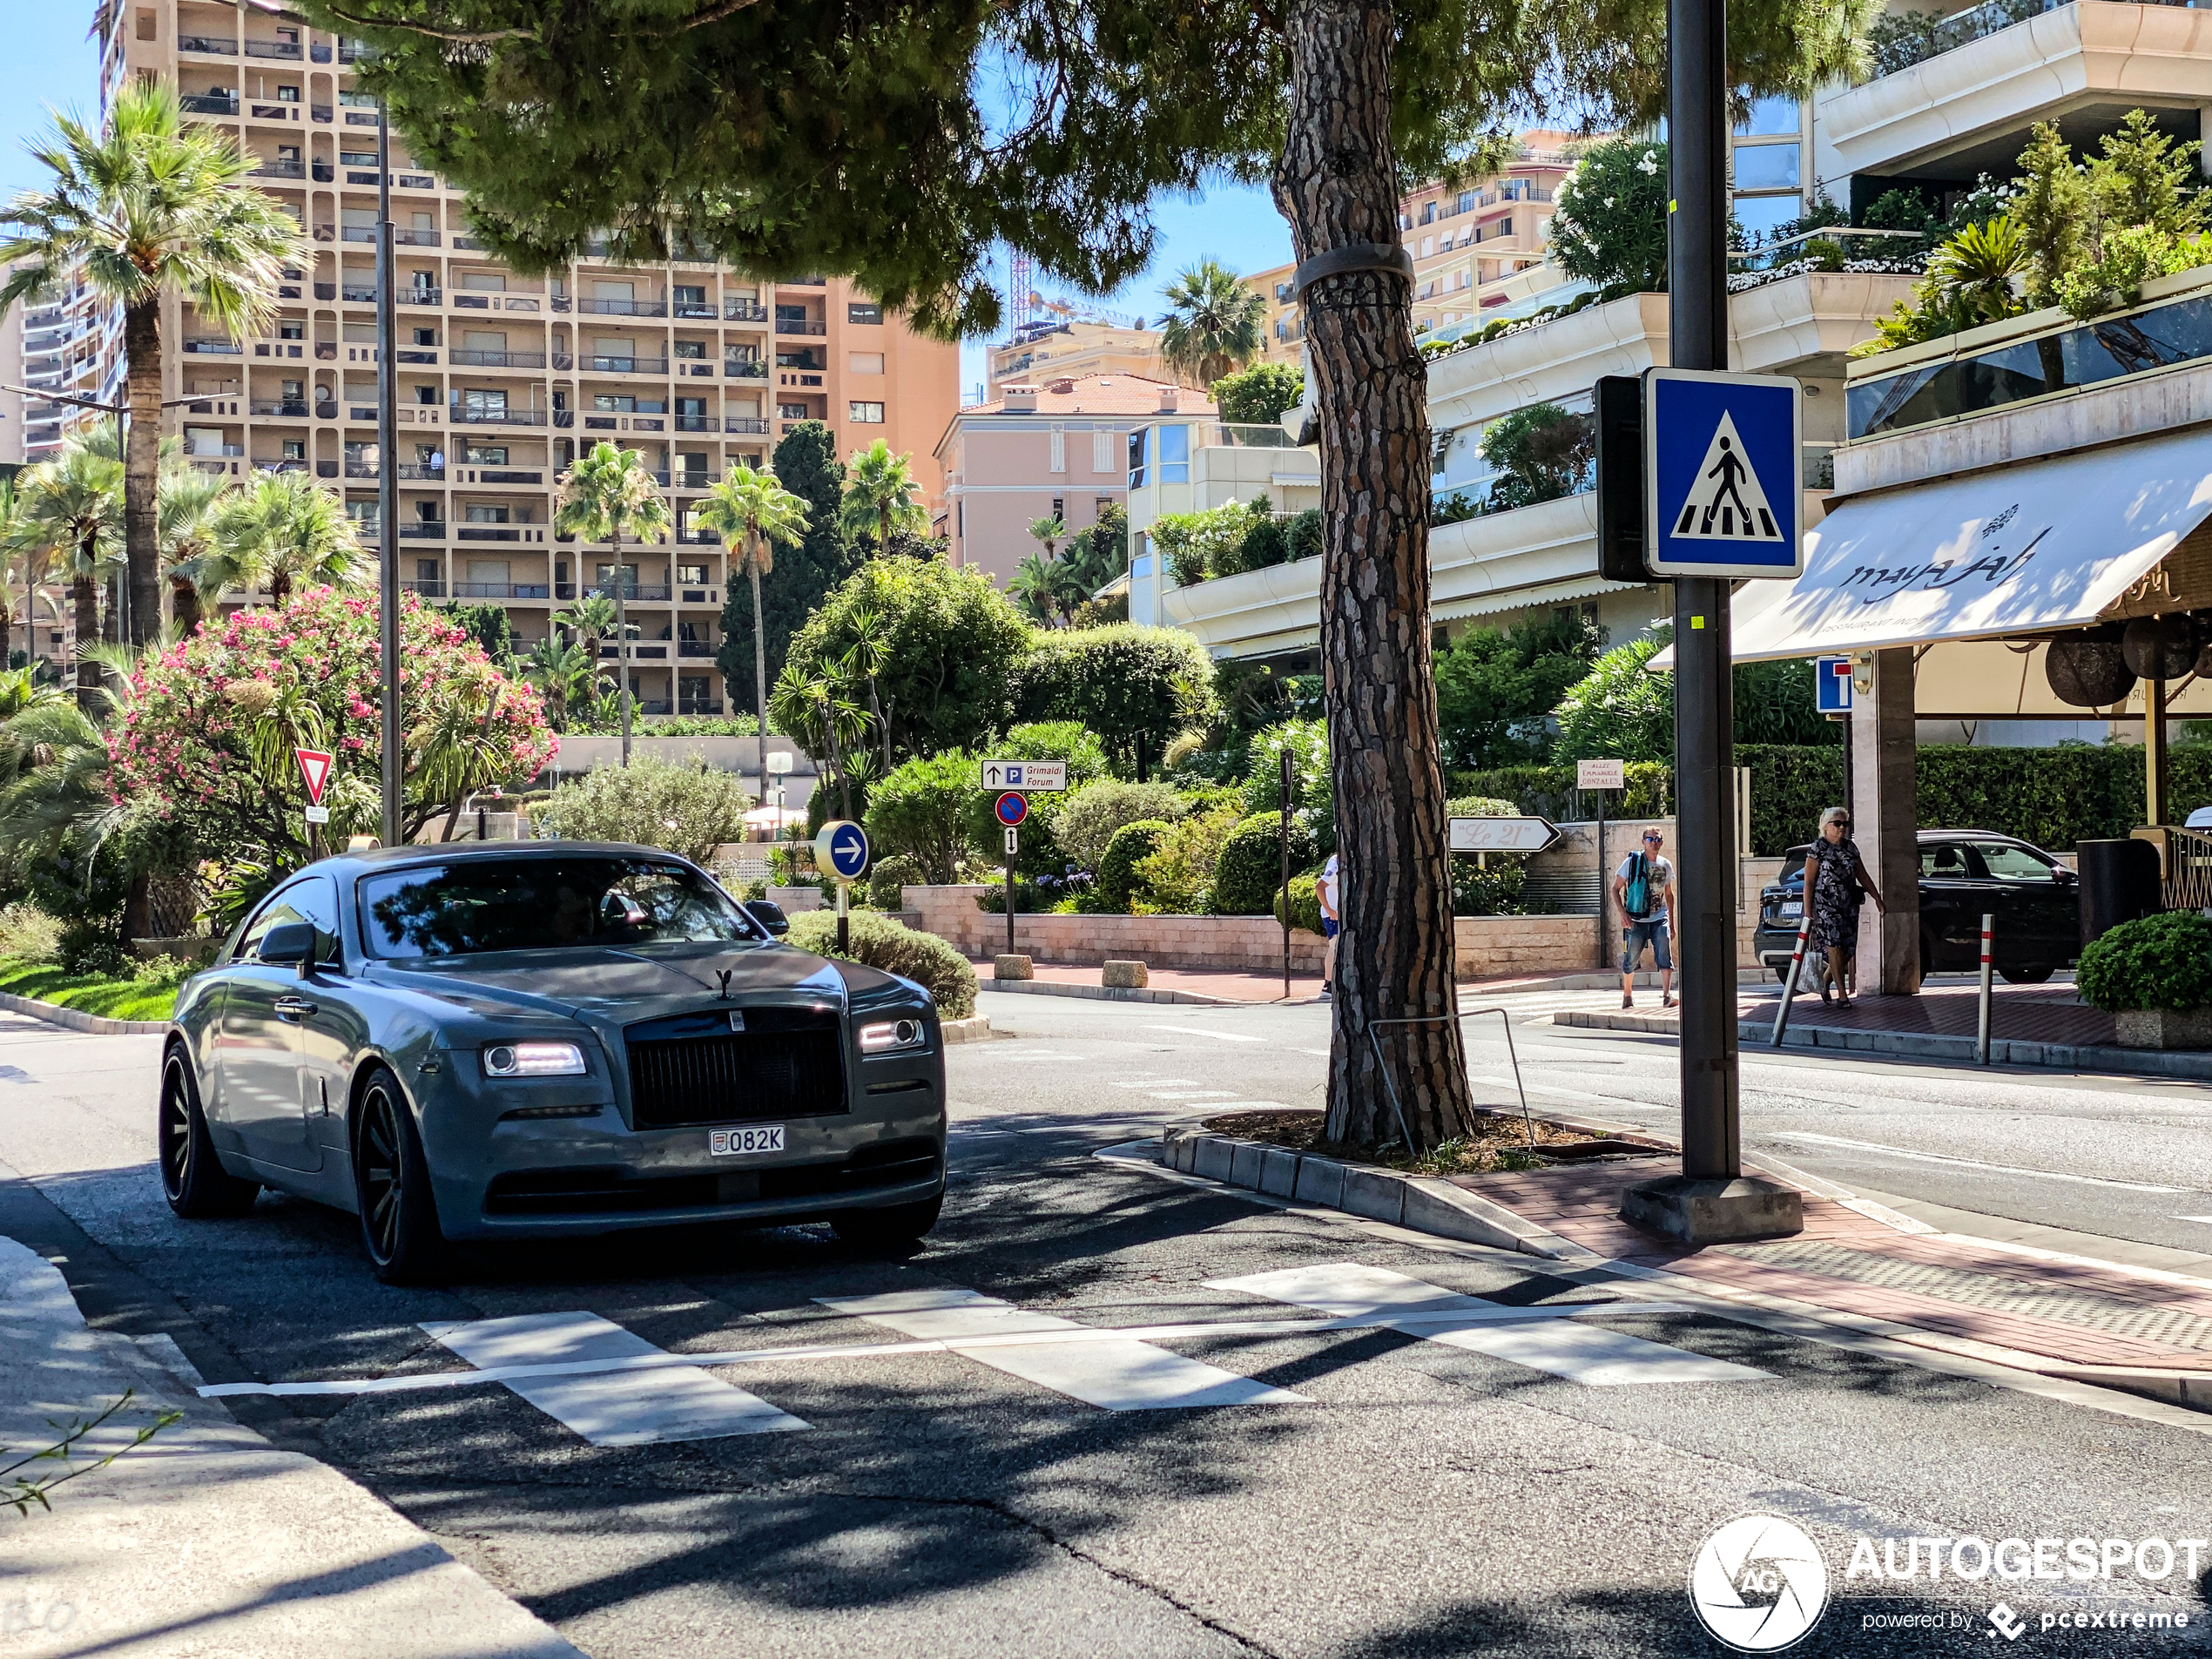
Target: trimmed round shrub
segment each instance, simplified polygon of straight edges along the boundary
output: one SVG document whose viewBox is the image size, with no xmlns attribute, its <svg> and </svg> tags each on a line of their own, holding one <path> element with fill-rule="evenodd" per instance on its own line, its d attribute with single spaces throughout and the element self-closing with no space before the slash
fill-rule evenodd
<svg viewBox="0 0 2212 1659">
<path fill-rule="evenodd" d="M 1215 914 L 1225 915 L 1264 915 L 1271 913 L 1280 892 L 1284 842 L 1280 816 L 1271 814 L 1250 816 L 1237 826 L 1222 847 L 1215 868 L 1211 905 Z M 1290 866 L 1294 871 L 1308 867 L 1314 859 L 1312 841 L 1295 816 L 1291 823 Z"/>
<path fill-rule="evenodd" d="M 1318 877 L 1314 873 L 1294 875 L 1290 885 L 1291 926 L 1318 934 L 1322 932 L 1322 918 L 1318 894 Z M 1279 924 L 1284 919 L 1283 898 L 1279 890 L 1275 896 L 1273 909 L 1276 919 Z"/>
<path fill-rule="evenodd" d="M 930 992 L 943 1019 L 962 1019 L 973 1015 L 978 983 L 973 967 L 955 948 L 934 934 L 914 931 L 892 918 L 861 911 L 849 914 L 849 947 L 844 958 L 915 981 Z M 792 915 L 786 943 L 824 957 L 837 957 L 835 914 L 826 910 Z"/>
<path fill-rule="evenodd" d="M 2084 1000 L 2105 1010 L 2192 1009 L 2212 1002 L 2212 923 L 2194 911 L 2165 913 L 2121 923 L 2102 934 L 2082 952 L 2077 970 L 2077 987 Z"/>
<path fill-rule="evenodd" d="M 926 885 L 926 878 L 919 861 L 906 854 L 894 853 L 874 860 L 868 873 L 868 901 L 880 910 L 890 911 L 901 908 L 903 885 Z"/>
<path fill-rule="evenodd" d="M 531 819 L 541 831 L 563 839 L 624 843 L 661 848 L 705 865 L 718 846 L 745 839 L 744 816 L 753 802 L 737 775 L 713 770 L 700 760 L 680 762 L 638 754 L 627 767 L 601 766 L 561 786 Z"/>
<path fill-rule="evenodd" d="M 1187 812 L 1187 803 L 1172 786 L 1160 782 L 1138 784 L 1103 778 L 1064 795 L 1050 822 L 1054 836 L 1069 857 L 1083 867 L 1096 872 L 1115 833 L 1128 824 L 1151 820 L 1171 821 Z"/>
<path fill-rule="evenodd" d="M 904 880 L 942 885 L 954 880 L 960 859 L 969 847 L 970 821 L 981 796 L 976 760 L 962 751 L 952 750 L 934 756 L 909 758 L 877 782 L 870 792 L 864 826 L 872 843 L 889 858 L 902 857 L 918 871 Z"/>
<path fill-rule="evenodd" d="M 1110 914 L 1127 914 L 1137 883 L 1136 864 L 1155 852 L 1170 826 L 1165 820 L 1153 819 L 1128 823 L 1113 833 L 1097 867 L 1093 890 L 1102 906 Z"/>
</svg>

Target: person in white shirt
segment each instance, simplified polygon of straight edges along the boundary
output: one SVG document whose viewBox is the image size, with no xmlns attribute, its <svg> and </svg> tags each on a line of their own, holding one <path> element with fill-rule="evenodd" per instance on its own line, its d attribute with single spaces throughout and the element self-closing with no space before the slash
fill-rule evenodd
<svg viewBox="0 0 2212 1659">
<path fill-rule="evenodd" d="M 1338 855 L 1331 853 L 1316 881 L 1316 893 L 1321 913 L 1324 935 L 1326 941 L 1323 985 L 1320 994 L 1322 1000 L 1333 999 L 1333 969 L 1341 928 L 1339 867 Z"/>
<path fill-rule="evenodd" d="M 1623 952 L 1622 961 L 1623 1008 L 1633 1008 L 1633 980 L 1637 963 L 1647 943 L 1662 974 L 1662 1008 L 1673 1008 L 1669 901 L 1674 879 L 1674 867 L 1662 853 L 1663 834 L 1656 827 L 1644 831 L 1641 849 L 1622 861 L 1611 880 L 1613 900 L 1621 907 L 1623 921 Z"/>
</svg>

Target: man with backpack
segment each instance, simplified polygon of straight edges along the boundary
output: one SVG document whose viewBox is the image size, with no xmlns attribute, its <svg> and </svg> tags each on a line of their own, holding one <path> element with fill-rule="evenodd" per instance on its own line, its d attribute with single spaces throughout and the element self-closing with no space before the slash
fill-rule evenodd
<svg viewBox="0 0 2212 1659">
<path fill-rule="evenodd" d="M 1641 849 L 1625 859 L 1611 880 L 1611 893 L 1622 914 L 1624 947 L 1622 962 L 1623 1008 L 1633 1008 L 1633 976 L 1646 944 L 1653 950 L 1654 964 L 1662 974 L 1662 1008 L 1673 1008 L 1668 901 L 1675 878 L 1672 863 L 1661 853 L 1663 834 L 1655 826 L 1643 832 Z"/>
</svg>

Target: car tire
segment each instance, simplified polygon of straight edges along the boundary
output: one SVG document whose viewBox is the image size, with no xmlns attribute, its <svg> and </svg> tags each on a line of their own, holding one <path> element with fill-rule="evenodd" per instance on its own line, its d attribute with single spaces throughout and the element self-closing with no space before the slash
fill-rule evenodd
<svg viewBox="0 0 2212 1659">
<path fill-rule="evenodd" d="M 450 1252 L 438 1220 L 425 1157 L 411 1111 L 395 1076 L 381 1066 L 367 1077 L 354 1116 L 353 1166 L 364 1247 L 377 1278 L 385 1284 L 402 1285 L 442 1283 L 449 1265 Z"/>
<path fill-rule="evenodd" d="M 2055 971 L 2054 966 L 2047 964 L 2033 964 L 2029 965 L 1998 966 L 1998 973 L 2009 984 L 2038 984 L 2048 981 Z"/>
<path fill-rule="evenodd" d="M 926 1201 L 880 1208 L 842 1211 L 833 1217 L 830 1224 L 840 1241 L 857 1247 L 879 1249 L 903 1247 L 917 1243 L 932 1230 L 940 1218 L 945 1196 L 941 1190 Z"/>
<path fill-rule="evenodd" d="M 221 1163 L 206 1124 L 193 1070 L 183 1049 L 172 1048 L 165 1058 L 158 1122 L 158 1160 L 165 1196 L 173 1213 L 184 1219 L 235 1217 L 249 1212 L 259 1195 L 260 1183 L 231 1174 Z"/>
</svg>

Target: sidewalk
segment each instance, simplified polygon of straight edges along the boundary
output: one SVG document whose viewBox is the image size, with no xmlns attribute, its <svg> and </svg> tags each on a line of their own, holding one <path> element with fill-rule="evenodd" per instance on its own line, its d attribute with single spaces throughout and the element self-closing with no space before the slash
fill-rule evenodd
<svg viewBox="0 0 2212 1659">
<path fill-rule="evenodd" d="M 184 1419 L 107 1468 L 77 1478 L 51 1494 L 52 1512 L 0 1510 L 0 1556 L 8 1563 L 0 1603 L 10 1655 L 113 1654 L 136 1659 L 583 1659 L 579 1651 L 455 1558 L 435 1540 L 342 1474 L 305 1455 L 280 1451 L 192 1392 L 199 1379 L 173 1343 L 162 1337 L 138 1341 L 88 1328 L 60 1271 L 21 1243 L 0 1238 L 0 1441 L 17 1457 L 55 1440 L 48 1421 L 93 1417 L 127 1389 L 138 1391 L 131 1406 L 88 1443 L 103 1456 L 162 1408 L 183 1411 Z"/>
<path fill-rule="evenodd" d="M 993 958 L 972 959 L 982 990 L 1036 995 L 1072 995 L 1106 1000 L 1231 1003 L 1284 1002 L 1283 975 L 1244 971 L 1150 968 L 1147 992 L 1104 989 L 1099 966 L 1034 962 L 1032 981 L 996 981 L 992 977 Z M 1618 989 L 1618 974 L 1584 971 L 1458 982 L 1461 1002 L 1487 995 L 1536 990 Z M 1318 996 L 1321 982 L 1318 975 L 1294 974 L 1290 980 L 1291 1002 L 1312 1001 Z M 1659 975 L 1642 971 L 1635 978 L 1640 989 L 1657 989 Z"/>
<path fill-rule="evenodd" d="M 1785 1240 L 1689 1247 L 1655 1237 L 1617 1218 L 1622 1190 L 1673 1167 L 1669 1159 L 1634 1159 L 1602 1164 L 1449 1177 L 1451 1184 L 1501 1207 L 1599 1261 L 1683 1277 L 1719 1292 L 1797 1303 L 1824 1312 L 1882 1322 L 1904 1340 L 2201 1406 L 2212 1406 L 2212 1281 L 1943 1232 L 1856 1199 L 1805 1193 L 1804 1232 Z"/>
</svg>

